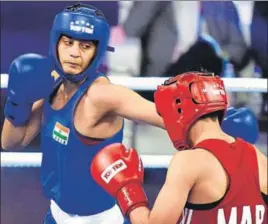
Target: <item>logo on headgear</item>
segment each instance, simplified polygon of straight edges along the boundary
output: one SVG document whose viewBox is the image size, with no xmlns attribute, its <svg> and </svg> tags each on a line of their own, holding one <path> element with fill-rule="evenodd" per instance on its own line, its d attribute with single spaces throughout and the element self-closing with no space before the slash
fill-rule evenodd
<svg viewBox="0 0 268 224">
<path fill-rule="evenodd" d="M 91 34 L 93 34 L 94 30 L 94 26 L 87 22 L 83 20 L 79 21 L 78 20 L 76 21 L 71 21 L 70 24 L 70 30 L 73 31 L 86 33 Z"/>
<path fill-rule="evenodd" d="M 226 95 L 225 91 L 222 87 L 222 86 L 216 83 L 216 84 L 211 85 L 213 86 L 209 86 L 206 88 L 207 87 L 202 88 L 202 92 L 205 94 L 210 93 L 210 94 L 219 95 Z"/>
</svg>

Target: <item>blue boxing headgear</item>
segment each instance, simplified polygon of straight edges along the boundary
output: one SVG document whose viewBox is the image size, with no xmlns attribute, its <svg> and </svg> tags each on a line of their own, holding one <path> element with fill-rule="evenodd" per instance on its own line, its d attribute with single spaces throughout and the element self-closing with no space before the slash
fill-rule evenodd
<svg viewBox="0 0 268 224">
<path fill-rule="evenodd" d="M 86 78 L 90 75 L 94 75 L 101 62 L 101 60 L 104 55 L 106 50 L 109 50 L 108 43 L 110 35 L 110 27 L 106 19 L 101 11 L 94 7 L 88 5 L 80 4 L 79 4 L 65 8 L 61 13 L 57 14 L 54 20 L 50 35 L 50 55 L 55 63 L 56 69 L 60 76 L 74 82 L 80 81 Z M 66 74 L 63 70 L 58 58 L 57 47 L 58 41 L 63 34 L 67 36 L 75 39 L 84 40 L 97 41 L 98 44 L 95 55 L 89 65 L 82 73 L 75 75 Z"/>
</svg>

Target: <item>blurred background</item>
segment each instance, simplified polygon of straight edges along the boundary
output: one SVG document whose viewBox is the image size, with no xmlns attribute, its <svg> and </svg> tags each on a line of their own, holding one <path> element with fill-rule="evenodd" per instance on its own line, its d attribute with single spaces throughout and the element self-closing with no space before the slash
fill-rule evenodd
<svg viewBox="0 0 268 224">
<path fill-rule="evenodd" d="M 154 77 L 170 77 L 182 72 L 204 69 L 227 78 L 242 78 L 246 77 L 255 78 L 268 78 L 268 45 L 267 41 L 268 29 L 268 2 L 240 1 L 202 1 L 141 1 L 137 2 L 129 1 L 79 1 L 98 7 L 106 16 L 111 26 L 111 35 L 110 44 L 115 47 L 115 53 L 107 53 L 101 67 L 102 71 L 111 76 Z M 65 7 L 79 2 L 75 1 L 27 2 L 1 2 L 1 74 L 8 73 L 9 64 L 18 56 L 25 53 L 38 53 L 44 55 L 48 55 L 49 34 L 54 16 Z M 49 203 L 43 197 L 39 179 L 39 168 L 1 168 L 1 223 L 6 224 L 18 223 L 19 219 L 21 224 L 42 223 L 43 216 Z M 135 146 L 142 155 L 170 155 L 175 152 L 165 131 L 142 124 L 127 121 L 124 136 L 124 143 L 128 146 Z M 245 93 L 235 93 L 229 93 L 231 101 L 229 105 L 234 107 L 246 106 L 251 108 L 258 118 L 260 130 L 259 139 L 257 145 L 267 155 L 267 122 L 268 112 L 267 93 L 262 94 L 257 92 Z M 163 169 L 158 177 L 153 174 L 146 174 L 151 183 L 146 182 L 146 190 L 149 194 L 149 198 L 152 202 L 162 183 L 165 172 Z M 40 137 L 37 137 L 23 152 L 39 152 Z M 5 89 L 1 89 L 1 129 L 3 122 L 3 107 L 5 100 Z M 150 100 L 153 100 L 152 91 L 142 91 L 138 93 Z"/>
</svg>

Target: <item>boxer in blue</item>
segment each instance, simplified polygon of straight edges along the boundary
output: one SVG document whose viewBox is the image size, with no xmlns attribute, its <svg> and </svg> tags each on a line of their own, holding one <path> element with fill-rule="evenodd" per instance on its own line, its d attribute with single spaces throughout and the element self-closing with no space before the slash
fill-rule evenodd
<svg viewBox="0 0 268 224">
<path fill-rule="evenodd" d="M 41 145 L 43 153 L 41 171 L 41 179 L 45 195 L 50 199 L 51 205 L 44 222 L 45 224 L 64 223 L 123 223 L 124 219 L 114 199 L 95 183 L 88 171 L 92 160 L 98 151 L 107 145 L 117 142 L 122 142 L 123 130 L 123 118 L 144 122 L 164 129 L 162 118 L 156 112 L 154 104 L 144 99 L 133 91 L 123 87 L 111 84 L 108 79 L 97 71 L 102 57 L 107 49 L 110 32 L 108 24 L 103 14 L 96 8 L 85 5 L 75 5 L 65 9 L 55 17 L 51 31 L 49 57 L 45 58 L 39 55 L 31 54 L 23 55 L 14 60 L 10 67 L 8 89 L 8 96 L 4 112 L 6 117 L 2 133 L 2 149 L 8 149 L 24 147 L 41 131 L 42 140 Z"/>
<path fill-rule="evenodd" d="M 5 109 L 5 120 L 2 135 L 2 147 L 6 149 L 26 146 L 36 135 L 41 130 L 41 145 L 43 153 L 41 171 L 41 179 L 45 195 L 51 200 L 50 213 L 46 218 L 45 223 L 123 223 L 124 219 L 114 200 L 94 182 L 88 171 L 92 159 L 97 152 L 106 145 L 116 142 L 122 142 L 123 130 L 123 118 L 145 122 L 158 127 L 164 128 L 163 121 L 156 112 L 154 104 L 146 100 L 133 91 L 123 87 L 111 84 L 105 76 L 96 71 L 104 54 L 107 50 L 110 31 L 109 25 L 103 14 L 96 8 L 86 5 L 79 4 L 67 8 L 55 17 L 51 31 L 49 57 L 47 58 L 32 54 L 23 55 L 14 60 L 10 67 L 8 89 L 8 97 Z"/>
</svg>

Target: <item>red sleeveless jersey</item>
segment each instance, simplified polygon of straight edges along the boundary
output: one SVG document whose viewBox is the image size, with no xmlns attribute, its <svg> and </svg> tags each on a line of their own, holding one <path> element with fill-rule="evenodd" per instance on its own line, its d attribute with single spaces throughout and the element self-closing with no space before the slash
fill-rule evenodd
<svg viewBox="0 0 268 224">
<path fill-rule="evenodd" d="M 209 151 L 219 160 L 229 176 L 230 184 L 229 188 L 224 197 L 216 206 L 207 210 L 202 210 L 190 208 L 192 206 L 185 207 L 179 222 L 181 224 L 256 224 L 267 223 L 267 207 L 260 191 L 258 169 L 256 152 L 253 146 L 239 138 L 235 142 L 230 144 L 222 140 L 210 139 L 200 143 L 194 148 L 202 148 Z"/>
</svg>

